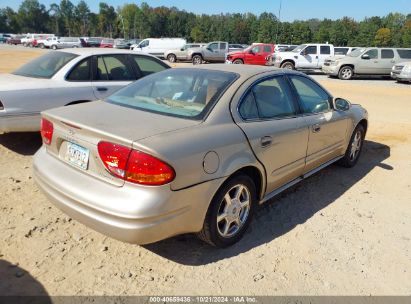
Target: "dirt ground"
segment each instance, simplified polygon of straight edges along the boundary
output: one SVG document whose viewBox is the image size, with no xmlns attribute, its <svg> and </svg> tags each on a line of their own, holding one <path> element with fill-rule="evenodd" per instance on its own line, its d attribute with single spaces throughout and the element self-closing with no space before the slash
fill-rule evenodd
<svg viewBox="0 0 411 304">
<path fill-rule="evenodd" d="M 241 242 L 226 250 L 218 250 L 204 244 L 191 235 L 181 236 L 146 246 L 129 245 L 106 237 L 71 219 L 52 205 L 38 189 L 32 178 L 32 156 L 42 143 L 38 134 L 0 134 L 0 295 L 44 294 L 55 295 L 306 295 L 411 295 L 411 85 L 397 84 L 389 80 L 364 80 L 342 81 L 321 76 L 313 76 L 334 94 L 363 105 L 368 109 L 370 117 L 369 130 L 361 159 L 354 169 L 346 169 L 333 165 L 291 189 L 259 209 L 249 230 Z M 0 47 L 0 72 L 8 72 L 42 52 L 22 48 Z"/>
</svg>

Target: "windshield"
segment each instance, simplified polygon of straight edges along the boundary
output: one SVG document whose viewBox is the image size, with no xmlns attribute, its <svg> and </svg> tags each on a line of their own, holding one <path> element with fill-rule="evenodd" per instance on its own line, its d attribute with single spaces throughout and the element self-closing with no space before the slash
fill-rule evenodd
<svg viewBox="0 0 411 304">
<path fill-rule="evenodd" d="M 358 48 L 356 49 L 347 55 L 348 56 L 353 57 L 357 57 L 361 55 L 366 49 L 367 48 Z"/>
<path fill-rule="evenodd" d="M 71 53 L 61 52 L 50 52 L 29 62 L 18 69 L 11 74 L 29 77 L 42 78 L 50 78 L 56 73 L 64 66 L 70 61 L 74 58 L 79 56 Z"/>
<path fill-rule="evenodd" d="M 203 119 L 205 115 L 212 106 L 237 77 L 238 75 L 234 73 L 218 71 L 180 68 L 182 69 L 171 69 L 145 77 L 111 95 L 107 101 L 115 104 L 128 107 L 172 116 L 196 119 Z"/>
<path fill-rule="evenodd" d="M 293 49 L 292 52 L 299 52 L 303 50 L 307 45 L 303 44 L 301 45 L 300 45 Z"/>
</svg>

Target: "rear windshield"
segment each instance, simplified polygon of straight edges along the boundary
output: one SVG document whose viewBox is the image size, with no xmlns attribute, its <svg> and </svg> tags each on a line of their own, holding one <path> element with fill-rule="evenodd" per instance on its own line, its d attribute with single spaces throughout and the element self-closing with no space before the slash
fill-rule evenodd
<svg viewBox="0 0 411 304">
<path fill-rule="evenodd" d="M 12 73 L 16 75 L 39 78 L 50 78 L 56 73 L 64 66 L 70 61 L 74 58 L 79 56 L 71 53 L 61 52 L 50 52 L 29 62 L 24 65 Z"/>
<path fill-rule="evenodd" d="M 398 53 L 400 57 L 400 58 L 407 59 L 411 59 L 411 49 L 397 49 Z"/>
<path fill-rule="evenodd" d="M 119 105 L 166 115 L 194 119 L 199 120 L 204 118 L 206 114 L 221 95 L 233 82 L 239 76 L 235 73 L 209 70 L 180 68 L 182 69 L 171 69 L 145 77 L 111 95 L 106 101 Z"/>
</svg>

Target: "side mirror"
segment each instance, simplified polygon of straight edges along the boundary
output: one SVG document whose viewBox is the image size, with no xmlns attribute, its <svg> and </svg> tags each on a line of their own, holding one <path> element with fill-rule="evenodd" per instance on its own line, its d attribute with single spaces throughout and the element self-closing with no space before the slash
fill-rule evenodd
<svg viewBox="0 0 411 304">
<path fill-rule="evenodd" d="M 361 56 L 362 59 L 369 60 L 370 58 L 371 57 L 367 54 L 365 54 Z"/>
<path fill-rule="evenodd" d="M 302 50 L 304 51 L 301 51 L 300 55 L 306 56 L 307 55 L 307 51 L 306 50 Z"/>
<path fill-rule="evenodd" d="M 181 48 L 180 51 L 184 51 L 184 48 Z"/>
<path fill-rule="evenodd" d="M 348 101 L 342 98 L 333 98 L 332 103 L 333 101 L 333 108 L 338 111 L 348 111 L 350 109 L 351 105 L 352 104 Z"/>
</svg>

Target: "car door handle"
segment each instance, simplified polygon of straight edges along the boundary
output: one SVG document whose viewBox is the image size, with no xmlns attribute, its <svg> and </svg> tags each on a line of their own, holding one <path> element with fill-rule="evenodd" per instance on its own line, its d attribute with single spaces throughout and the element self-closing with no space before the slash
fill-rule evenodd
<svg viewBox="0 0 411 304">
<path fill-rule="evenodd" d="M 261 146 L 262 147 L 264 148 L 270 146 L 272 143 L 272 137 L 270 136 L 266 136 L 262 137 L 260 142 Z"/>
<path fill-rule="evenodd" d="M 312 125 L 312 131 L 313 133 L 317 133 L 321 130 L 321 126 L 318 124 L 314 124 L 316 125 Z"/>
<path fill-rule="evenodd" d="M 108 91 L 108 88 L 106 87 L 97 87 L 97 91 L 102 92 Z"/>
</svg>

